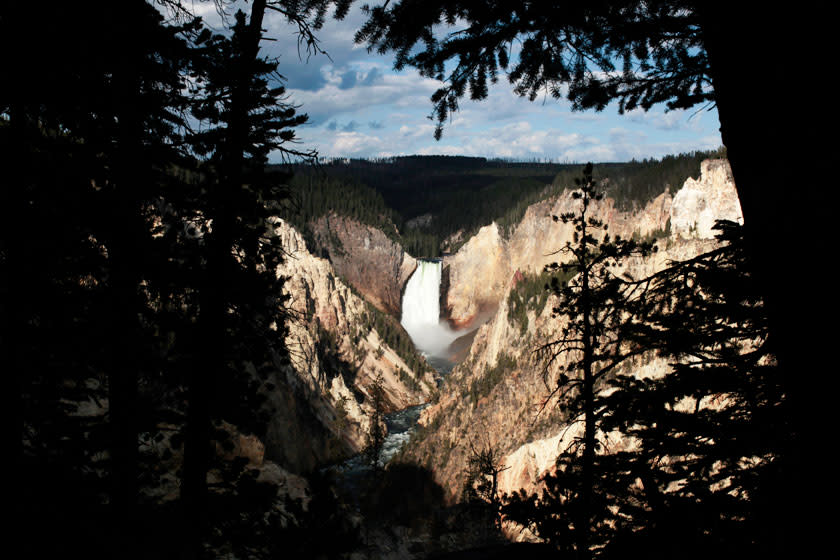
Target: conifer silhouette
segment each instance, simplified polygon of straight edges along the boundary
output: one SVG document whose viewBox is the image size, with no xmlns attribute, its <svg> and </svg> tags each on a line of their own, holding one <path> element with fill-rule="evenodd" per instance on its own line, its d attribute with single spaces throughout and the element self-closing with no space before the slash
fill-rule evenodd
<svg viewBox="0 0 840 560">
<path fill-rule="evenodd" d="M 626 273 L 619 274 L 620 268 L 628 258 L 646 256 L 656 249 L 652 244 L 610 237 L 607 225 L 595 215 L 594 205 L 604 197 L 593 178 L 592 165 L 588 163 L 570 196 L 578 203 L 578 210 L 551 217 L 556 221 L 573 226 L 572 239 L 553 254 L 567 256 L 566 260 L 547 266 L 547 270 L 574 274 L 570 281 L 561 283 L 555 276 L 549 288 L 558 298 L 552 314 L 559 320 L 560 337 L 543 344 L 538 350 L 544 358 L 544 379 L 551 392 L 544 406 L 556 396 L 558 405 L 568 410 L 570 424 L 583 422 L 583 434 L 558 458 L 558 474 L 551 507 L 561 507 L 564 524 L 562 530 L 552 521 L 553 527 L 539 527 L 539 534 L 563 549 L 574 550 L 579 557 L 589 557 L 598 532 L 610 516 L 596 483 L 596 456 L 599 446 L 596 435 L 605 410 L 597 394 L 606 376 L 627 359 L 641 352 L 638 347 L 628 347 L 623 340 L 624 325 L 635 312 L 640 289 Z M 529 509 L 521 506 L 529 499 L 521 495 L 506 509 L 506 514 L 516 520 Z"/>
</svg>

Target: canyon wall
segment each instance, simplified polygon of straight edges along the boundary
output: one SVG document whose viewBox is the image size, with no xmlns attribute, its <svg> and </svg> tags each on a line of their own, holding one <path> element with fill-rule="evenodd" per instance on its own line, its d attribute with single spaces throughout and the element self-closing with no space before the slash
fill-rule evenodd
<svg viewBox="0 0 840 560">
<path fill-rule="evenodd" d="M 531 305 L 525 314 L 514 317 L 510 300 L 525 275 L 539 273 L 547 263 L 562 260 L 556 252 L 572 239 L 572 226 L 554 221 L 550 216 L 576 211 L 576 202 L 569 191 L 531 206 L 508 240 L 502 239 L 495 224 L 484 228 L 455 255 L 447 259 L 452 283 L 446 302 L 455 322 L 468 322 L 480 306 L 494 300 L 499 304 L 495 316 L 478 330 L 467 358 L 452 371 L 441 390 L 439 400 L 425 410 L 420 420 L 423 426 L 408 456 L 433 471 L 453 502 L 459 500 L 471 446 L 490 446 L 498 450 L 507 468 L 499 477 L 499 492 L 510 492 L 522 488 L 533 490 L 541 475 L 554 464 L 555 457 L 578 435 L 579 426 L 567 424 L 566 412 L 547 399 L 550 392 L 542 362 L 534 350 L 557 337 L 562 321 L 551 314 L 557 302 L 551 295 L 543 305 Z M 623 271 L 638 279 L 666 267 L 669 261 L 690 258 L 715 247 L 713 219 L 742 220 L 727 161 L 709 160 L 703 162 L 699 179 L 688 179 L 684 188 L 672 196 L 665 192 L 638 212 L 621 212 L 610 198 L 594 204 L 595 214 L 608 224 L 610 234 L 656 241 L 658 251 L 649 257 L 627 260 Z M 665 362 L 647 355 L 622 364 L 623 371 L 639 376 L 662 375 L 668 370 Z M 458 287 L 459 279 L 469 279 L 468 288 Z M 624 442 L 613 440 L 612 445 L 619 448 Z"/>
<path fill-rule="evenodd" d="M 416 260 L 403 251 L 402 247 L 380 230 L 348 218 L 331 213 L 316 220 L 310 224 L 318 247 L 329 259 L 336 273 L 379 309 L 399 318 L 401 305 L 401 294 L 405 284 L 416 267 Z"/>
<path fill-rule="evenodd" d="M 291 361 L 276 374 L 276 384 L 285 390 L 274 391 L 269 397 L 277 412 L 273 416 L 265 443 L 265 457 L 295 471 L 304 471 L 359 451 L 363 448 L 371 414 L 370 389 L 376 378 L 381 376 L 388 412 L 425 402 L 436 384 L 431 369 L 412 370 L 394 348 L 388 345 L 373 325 L 376 311 L 336 275 L 329 261 L 316 257 L 309 252 L 301 235 L 285 221 L 277 220 L 275 230 L 288 254 L 276 273 L 286 278 L 285 289 L 290 296 L 287 344 Z"/>
<path fill-rule="evenodd" d="M 535 273 L 541 271 L 545 265 L 559 260 L 557 253 L 572 237 L 572 225 L 550 218 L 576 209 L 576 202 L 567 191 L 561 195 L 531 205 L 508 239 L 503 238 L 496 223 L 484 227 L 453 255 L 445 257 L 444 264 L 451 285 L 444 295 L 447 314 L 454 325 L 468 325 L 474 321 L 482 309 L 492 308 L 501 301 L 509 283 L 517 271 Z M 722 217 L 740 218 L 740 209 L 729 166 L 725 160 L 706 160 L 701 165 L 701 175 L 697 180 L 689 178 L 675 196 L 665 191 L 638 211 L 621 211 L 611 197 L 592 203 L 593 212 L 609 226 L 609 233 L 627 238 L 673 237 L 677 239 L 710 239 L 714 237 L 712 227 L 715 219 Z"/>
</svg>

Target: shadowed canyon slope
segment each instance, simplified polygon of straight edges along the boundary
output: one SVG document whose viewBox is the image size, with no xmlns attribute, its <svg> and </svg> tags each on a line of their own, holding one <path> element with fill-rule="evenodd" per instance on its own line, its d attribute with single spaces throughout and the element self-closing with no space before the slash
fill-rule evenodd
<svg viewBox="0 0 840 560">
<path fill-rule="evenodd" d="M 399 244 L 388 238 L 381 230 L 345 217 L 331 213 L 315 220 L 312 226 L 317 245 L 323 248 L 336 272 L 377 308 L 399 317 L 402 289 L 416 267 L 416 260 L 402 250 Z"/>
<path fill-rule="evenodd" d="M 278 274 L 287 277 L 285 288 L 290 296 L 289 334 L 286 340 L 291 357 L 291 365 L 284 370 L 285 378 L 278 381 L 291 392 L 279 392 L 274 396 L 277 412 L 270 426 L 266 443 L 266 457 L 296 470 L 306 470 L 361 450 L 371 414 L 370 387 L 381 373 L 388 411 L 426 402 L 435 384 L 430 370 L 421 359 L 422 369 L 413 370 L 375 328 L 376 310 L 336 276 L 330 262 L 309 253 L 301 235 L 286 222 L 277 221 L 276 231 L 288 253 L 286 261 L 278 270 Z M 301 432 L 303 417 L 311 425 Z M 301 440 L 300 433 L 307 433 L 308 437 Z M 298 398 L 285 397 L 291 393 Z"/>
</svg>

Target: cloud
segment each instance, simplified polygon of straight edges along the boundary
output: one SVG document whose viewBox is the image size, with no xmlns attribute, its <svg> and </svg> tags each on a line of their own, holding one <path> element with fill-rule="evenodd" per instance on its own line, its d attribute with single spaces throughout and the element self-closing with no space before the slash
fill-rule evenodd
<svg viewBox="0 0 840 560">
<path fill-rule="evenodd" d="M 384 117 L 382 110 L 390 111 L 394 107 L 417 108 L 428 102 L 428 97 L 437 86 L 437 82 L 420 76 L 416 73 L 394 74 L 383 75 L 374 85 L 344 89 L 340 87 L 342 77 L 331 71 L 326 71 L 328 83 L 316 91 L 300 90 L 290 87 L 287 92 L 295 102 L 302 105 L 302 110 L 308 113 L 312 124 L 318 124 L 340 115 L 368 111 L 374 120 L 380 120 Z"/>
<path fill-rule="evenodd" d="M 329 154 L 340 154 L 346 156 L 368 155 L 374 153 L 378 153 L 384 148 L 385 144 L 377 137 L 358 132 L 339 132 L 333 139 L 330 145 Z"/>
<path fill-rule="evenodd" d="M 281 74 L 285 76 L 290 101 L 301 106 L 300 111 L 309 114 L 310 122 L 298 131 L 304 145 L 329 156 L 373 157 L 400 154 L 443 154 L 522 158 L 544 158 L 556 161 L 621 161 L 720 146 L 716 112 L 697 114 L 684 111 L 631 111 L 621 117 L 612 104 L 602 112 L 571 112 L 568 101 L 547 97 L 531 102 L 513 93 L 511 85 L 504 79 L 491 85 L 488 98 L 478 102 L 462 99 L 458 110 L 445 125 L 444 138 L 437 143 L 433 138 L 434 124 L 427 119 L 433 108 L 429 98 L 442 83 L 421 76 L 414 70 L 392 71 L 393 57 L 368 52 L 365 47 L 353 44 L 353 35 L 366 19 L 356 4 L 344 21 L 338 22 L 328 16 L 318 36 L 329 56 L 315 55 L 307 59 L 305 50 L 299 52 L 295 29 L 287 25 L 278 13 L 266 14 L 267 35 L 277 40 L 264 43 L 266 55 L 279 57 Z"/>
<path fill-rule="evenodd" d="M 373 67 L 363 80 L 362 84 L 366 86 L 370 86 L 382 81 L 383 76 L 377 67 Z"/>
<path fill-rule="evenodd" d="M 399 133 L 404 137 L 418 138 L 418 139 L 431 137 L 434 132 L 435 126 L 430 124 L 422 123 L 424 124 L 404 125 L 399 128 Z"/>
</svg>

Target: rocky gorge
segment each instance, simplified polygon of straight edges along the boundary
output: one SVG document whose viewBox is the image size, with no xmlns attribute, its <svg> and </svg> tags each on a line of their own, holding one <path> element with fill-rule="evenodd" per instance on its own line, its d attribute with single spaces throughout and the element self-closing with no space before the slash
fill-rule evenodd
<svg viewBox="0 0 840 560">
<path fill-rule="evenodd" d="M 570 190 L 528 206 L 523 218 L 505 235 L 496 223 L 482 227 L 455 252 L 442 258 L 441 314 L 455 329 L 477 328 L 453 370 L 442 381 L 424 360 L 416 361 L 388 343 L 383 329 L 395 327 L 404 288 L 418 263 L 380 230 L 332 213 L 315 221 L 316 247 L 308 247 L 301 233 L 279 218 L 273 226 L 288 254 L 278 272 L 290 297 L 287 341 L 291 362 L 277 372 L 276 389 L 268 398 L 275 412 L 263 442 L 243 435 L 237 453 L 277 486 L 279 503 L 294 496 L 307 501 L 311 495 L 305 473 L 362 451 L 374 412 L 371 391 L 377 379 L 384 391 L 386 409 L 391 412 L 426 402 L 417 430 L 387 470 L 414 481 L 401 489 L 386 481 L 386 493 L 419 492 L 421 497 L 410 519 L 356 520 L 366 548 L 355 553 L 359 558 L 414 558 L 498 541 L 480 520 L 465 521 L 460 511 L 471 453 L 478 447 L 493 449 L 499 459 L 498 495 L 536 490 L 558 455 L 581 432 L 581 423 L 569 423 L 567 412 L 550 401 L 543 365 L 535 348 L 557 334 L 560 324 L 553 314 L 554 296 L 530 298 L 520 292 L 524 285 L 537 282 L 545 266 L 557 260 L 556 251 L 573 237 L 571 227 L 550 218 L 574 209 Z M 611 197 L 597 203 L 594 213 L 608 225 L 611 234 L 655 242 L 659 250 L 651 256 L 628 261 L 622 271 L 636 278 L 652 274 L 674 260 L 687 259 L 715 247 L 714 219 L 741 220 L 740 209 L 727 161 L 705 160 L 696 179 L 690 177 L 676 193 L 664 192 L 638 209 L 620 209 Z M 622 369 L 640 378 L 664 375 L 668 363 L 649 354 L 623 364 Z M 614 451 L 631 444 L 618 434 L 601 434 Z M 533 535 L 507 524 L 506 532 L 510 540 L 534 540 Z M 389 532 L 382 525 L 403 528 Z"/>
<path fill-rule="evenodd" d="M 370 389 L 377 375 L 383 382 L 389 411 L 432 401 L 421 415 L 417 432 L 398 456 L 398 464 L 416 464 L 442 488 L 442 502 L 451 506 L 461 501 L 471 449 L 481 445 L 496 450 L 504 467 L 498 478 L 498 494 L 535 490 L 557 456 L 581 432 L 580 424 L 569 424 L 565 411 L 546 400 L 549 392 L 536 346 L 558 333 L 551 297 L 540 305 L 526 305 L 525 316 L 512 302 L 519 286 L 538 277 L 545 266 L 557 260 L 556 251 L 572 238 L 571 227 L 550 218 L 573 209 L 574 203 L 569 190 L 528 207 L 522 219 L 506 236 L 495 223 L 482 227 L 453 254 L 443 256 L 442 314 L 455 329 L 480 325 L 462 361 L 450 372 L 439 389 L 431 369 L 413 370 L 372 326 L 372 307 L 397 316 L 402 292 L 418 263 L 380 230 L 334 214 L 322 217 L 313 224 L 320 257 L 312 254 L 300 233 L 281 219 L 274 226 L 289 254 L 280 270 L 291 298 L 292 317 L 287 341 L 292 359 L 281 382 L 288 390 L 273 397 L 278 411 L 267 433 L 263 460 L 294 472 L 306 472 L 313 467 L 362 450 L 372 414 Z M 638 278 L 664 268 L 669 261 L 690 258 L 715 246 L 714 219 L 741 220 L 740 209 L 727 161 L 705 160 L 697 178 L 689 178 L 675 194 L 667 190 L 640 208 L 621 210 L 611 197 L 598 202 L 594 210 L 614 235 L 654 241 L 659 250 L 650 257 L 627 262 L 624 272 Z M 621 366 L 639 377 L 663 375 L 668 365 L 654 356 L 642 356 Z M 395 557 L 422 557 L 405 552 L 405 541 L 428 538 L 410 530 L 403 540 L 385 539 L 393 550 L 404 550 Z M 601 434 L 615 450 L 629 444 L 617 435 Z M 528 534 L 509 530 L 511 539 L 529 539 Z M 310 435 L 303 445 L 296 435 L 303 431 Z"/>
<path fill-rule="evenodd" d="M 504 239 L 495 223 L 483 228 L 454 255 L 443 259 L 449 270 L 450 288 L 445 297 L 452 322 L 463 324 L 474 319 L 482 307 L 496 306 L 498 312 L 479 329 L 465 360 L 454 368 L 441 389 L 439 400 L 423 412 L 421 435 L 406 452 L 406 460 L 415 461 L 431 470 L 453 503 L 460 499 L 471 445 L 487 445 L 498 450 L 506 469 L 499 474 L 499 493 L 509 493 L 521 489 L 532 491 L 563 449 L 579 434 L 581 424 L 567 425 L 564 411 L 545 401 L 549 392 L 535 348 L 557 334 L 558 320 L 552 316 L 553 301 L 546 301 L 540 309 L 528 309 L 526 323 L 512 319 L 509 301 L 524 275 L 537 275 L 545 265 L 558 259 L 554 252 L 572 238 L 571 226 L 553 221 L 550 216 L 571 210 L 573 203 L 569 190 L 559 196 L 531 206 L 508 239 Z M 597 204 L 595 214 L 608 224 L 610 234 L 654 240 L 659 250 L 649 258 L 628 263 L 625 271 L 636 279 L 663 269 L 669 261 L 691 258 L 717 245 L 712 227 L 715 219 L 742 220 L 730 168 L 725 160 L 705 160 L 698 179 L 689 178 L 676 194 L 665 192 L 635 212 L 620 211 L 609 197 Z M 650 357 L 642 357 L 622 367 L 640 377 L 664 374 L 666 363 Z M 615 440 L 614 448 L 623 443 Z"/>
<path fill-rule="evenodd" d="M 288 254 L 285 262 L 276 273 L 285 278 L 285 288 L 290 296 L 289 330 L 286 342 L 292 361 L 285 370 L 283 384 L 305 404 L 277 403 L 276 409 L 281 412 L 271 422 L 266 442 L 267 456 L 300 472 L 362 451 L 371 416 L 370 388 L 379 376 L 384 390 L 386 411 L 398 410 L 427 401 L 435 385 L 434 375 L 428 366 L 415 370 L 384 339 L 375 326 L 375 309 L 337 274 L 329 261 L 310 254 L 301 235 L 281 219 L 274 226 Z M 308 417 L 313 425 L 306 429 L 299 425 L 301 415 Z M 305 442 L 300 440 L 299 433 L 311 433 Z M 305 413 L 289 414 L 303 406 Z"/>
</svg>

